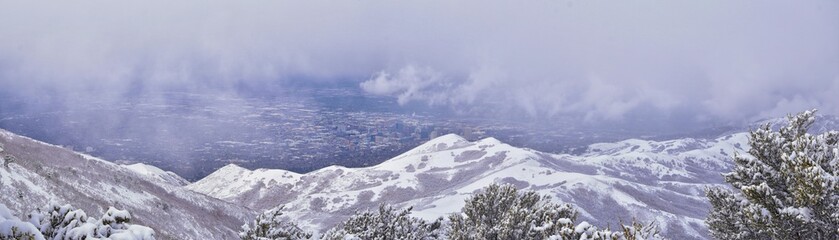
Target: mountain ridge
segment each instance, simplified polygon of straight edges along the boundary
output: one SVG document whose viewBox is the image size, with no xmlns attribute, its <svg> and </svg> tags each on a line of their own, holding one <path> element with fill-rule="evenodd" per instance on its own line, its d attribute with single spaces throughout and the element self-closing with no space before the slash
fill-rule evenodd
<svg viewBox="0 0 839 240">
<path fill-rule="evenodd" d="M 90 215 L 100 215 L 111 206 L 129 211 L 133 217 L 131 222 L 154 228 L 157 239 L 235 239 L 239 228 L 245 221 L 253 217 L 255 213 L 247 208 L 188 190 L 182 187 L 137 172 L 127 167 L 19 135 L 0 129 L 0 145 L 2 145 L 2 155 L 15 157 L 14 162 L 0 168 L 0 203 L 17 213 L 25 214 L 51 203 L 68 204 L 83 210 Z"/>
<path fill-rule="evenodd" d="M 728 157 L 735 152 L 744 152 L 748 134 L 738 133 L 712 139 L 683 139 L 664 141 L 653 141 L 633 139 L 611 143 L 592 144 L 585 153 L 578 155 L 545 153 L 530 149 L 514 147 L 493 138 L 470 141 L 453 134 L 443 135 L 395 157 L 373 166 L 361 168 L 330 167 L 303 174 L 291 181 L 274 183 L 244 178 L 236 180 L 215 178 L 214 174 L 191 184 L 187 188 L 256 209 L 265 209 L 285 204 L 288 216 L 317 231 L 330 227 L 356 210 L 371 209 L 382 202 L 404 207 L 413 206 L 415 216 L 432 219 L 459 211 L 470 194 L 493 182 L 510 183 L 522 189 L 533 190 L 579 207 L 583 219 L 602 225 L 621 219 L 626 221 L 638 215 L 639 220 L 660 222 L 665 235 L 676 238 L 701 239 L 709 237 L 703 222 L 708 205 L 704 197 L 704 187 L 722 185 L 721 173 L 732 167 Z M 239 194 L 213 195 L 213 188 L 235 186 Z M 240 183 L 248 183 L 245 188 Z"/>
<path fill-rule="evenodd" d="M 142 163 L 136 163 L 128 165 L 120 165 L 140 174 L 150 177 L 159 181 L 163 182 L 177 186 L 184 186 L 189 184 L 189 181 L 181 177 L 175 173 L 170 171 L 165 171 L 161 169 L 154 166 Z"/>
<path fill-rule="evenodd" d="M 524 190 L 531 190 L 574 205 L 579 211 L 583 220 L 602 226 L 633 219 L 658 222 L 665 236 L 676 239 L 705 239 L 710 237 L 703 221 L 709 208 L 703 189 L 712 186 L 725 186 L 720 174 L 731 170 L 733 153 L 748 155 L 748 132 L 737 132 L 710 138 L 684 138 L 668 140 L 627 139 L 620 141 L 589 144 L 581 153 L 559 154 L 512 146 L 492 137 L 471 141 L 455 134 L 442 135 L 376 165 L 358 168 L 349 168 L 335 165 L 304 173 L 262 168 L 250 170 L 231 163 L 192 184 L 173 173 L 145 164 L 121 165 L 22 136 L 0 129 L 0 153 L 16 156 L 19 160 L 0 170 L 0 202 L 17 212 L 24 213 L 53 201 L 72 204 L 95 216 L 109 206 L 125 208 L 137 216 L 136 220 L 159 231 L 161 239 L 201 239 L 207 237 L 233 239 L 240 225 L 257 212 L 285 204 L 286 216 L 295 220 L 305 228 L 321 232 L 355 213 L 386 203 L 401 207 L 414 207 L 413 216 L 431 220 L 458 211 L 473 193 L 492 183 L 508 183 Z M 816 126 L 816 130 L 837 128 L 839 121 L 832 121 Z M 763 122 L 773 127 L 785 122 L 775 119 Z M 162 210 L 164 217 L 156 217 Z"/>
</svg>

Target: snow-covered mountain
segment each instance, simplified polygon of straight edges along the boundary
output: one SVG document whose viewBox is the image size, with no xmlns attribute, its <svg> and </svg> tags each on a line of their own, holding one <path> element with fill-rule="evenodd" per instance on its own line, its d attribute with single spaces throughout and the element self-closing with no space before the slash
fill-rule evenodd
<svg viewBox="0 0 839 240">
<path fill-rule="evenodd" d="M 0 202 L 16 213 L 28 213 L 51 202 L 62 204 L 70 204 L 93 216 L 100 216 L 111 206 L 129 211 L 133 217 L 131 222 L 153 228 L 158 239 L 238 239 L 236 232 L 245 221 L 256 214 L 252 211 L 243 207 L 187 190 L 180 185 L 187 184 L 182 178 L 151 166 L 143 165 L 123 166 L 24 137 L 0 129 L 0 156 L 13 156 L 15 160 L 7 166 L 0 166 Z"/>
<path fill-rule="evenodd" d="M 94 216 L 101 214 L 110 206 L 131 211 L 134 223 L 153 227 L 159 239 L 237 239 L 236 230 L 257 212 L 285 204 L 288 215 L 310 230 L 322 231 L 345 219 L 356 211 L 371 209 L 384 202 L 401 207 L 414 206 L 414 215 L 431 220 L 460 210 L 470 195 L 493 182 L 509 183 L 521 188 L 552 196 L 556 200 L 573 204 L 580 210 L 582 219 L 601 226 L 629 220 L 656 221 L 665 236 L 675 239 L 708 239 L 708 233 L 703 221 L 709 209 L 704 193 L 706 187 L 723 184 L 721 173 L 730 171 L 732 154 L 746 154 L 748 134 L 743 132 L 729 134 L 713 139 L 688 138 L 665 141 L 631 139 L 619 142 L 591 144 L 582 154 L 553 154 L 511 146 L 493 138 L 470 141 L 454 134 L 442 136 L 375 166 L 362 168 L 329 167 L 303 174 L 282 170 L 261 169 L 250 170 L 231 164 L 192 184 L 175 174 L 147 164 L 120 165 L 0 130 L 0 204 L 11 208 L 11 212 L 22 214 L 51 203 L 70 204 Z M 839 128 L 839 117 L 821 116 L 812 130 L 816 132 Z M 752 125 L 770 124 L 774 128 L 787 123 L 781 119 L 770 119 Z"/>
<path fill-rule="evenodd" d="M 252 171 L 231 164 L 218 170 L 200 181 L 187 185 L 188 189 L 256 209 L 262 210 L 285 204 L 289 215 L 300 223 L 321 231 L 332 226 L 358 210 L 370 209 L 381 203 L 389 203 L 404 207 L 413 205 L 415 216 L 432 219 L 459 211 L 470 194 L 494 182 L 512 183 L 523 189 L 534 190 L 558 200 L 574 204 L 581 210 L 583 219 L 602 226 L 620 221 L 630 221 L 634 217 L 644 221 L 656 220 L 666 236 L 677 239 L 708 238 L 703 221 L 709 207 L 704 195 L 704 187 L 723 183 L 720 173 L 731 168 L 730 156 L 736 152 L 744 153 L 747 145 L 747 133 L 738 133 L 715 139 L 683 139 L 668 141 L 629 140 L 613 143 L 592 144 L 583 155 L 550 154 L 511 146 L 492 138 L 471 142 L 456 135 L 446 135 L 432 140 L 414 149 L 375 166 L 363 168 L 330 167 L 304 174 L 299 174 L 282 170 L 257 169 Z"/>
<path fill-rule="evenodd" d="M 179 186 L 184 186 L 190 183 L 189 181 L 170 171 L 165 171 L 161 169 L 151 165 L 140 163 L 134 163 L 136 164 L 124 165 L 122 166 L 135 172 L 158 181 L 167 183 L 172 185 Z"/>
</svg>

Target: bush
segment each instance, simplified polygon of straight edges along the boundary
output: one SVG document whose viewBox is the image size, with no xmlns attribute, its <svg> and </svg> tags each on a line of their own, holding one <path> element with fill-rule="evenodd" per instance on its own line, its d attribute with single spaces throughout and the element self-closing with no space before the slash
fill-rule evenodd
<svg viewBox="0 0 839 240">
<path fill-rule="evenodd" d="M 239 233 L 240 238 L 244 240 L 272 240 L 279 239 L 286 240 L 307 239 L 311 238 L 312 234 L 303 230 L 295 224 L 286 220 L 282 216 L 282 211 L 285 206 L 279 206 L 269 210 L 257 216 L 251 225 L 246 224 L 242 226 L 242 230 Z"/>
<path fill-rule="evenodd" d="M 795 116 L 788 116 L 789 124 L 778 131 L 773 131 L 768 124 L 750 132 L 750 145 L 749 156 L 735 155 L 734 159 L 735 167 L 733 171 L 724 175 L 725 181 L 731 185 L 734 191 L 721 188 L 709 188 L 706 194 L 713 208 L 706 220 L 713 236 L 720 239 L 817 239 L 834 238 L 839 235 L 839 172 L 839 133 L 832 131 L 816 135 L 807 134 L 808 127 L 814 122 L 815 110 L 803 112 Z"/>
<path fill-rule="evenodd" d="M 434 222 L 430 223 L 418 218 L 410 216 L 411 208 L 401 210 L 397 210 L 390 206 L 383 204 L 379 206 L 378 211 L 372 211 L 357 213 L 352 216 L 337 227 L 332 229 L 325 234 L 323 238 L 332 240 L 345 239 L 383 240 L 396 239 L 414 240 L 427 239 L 441 239 L 444 235 L 440 232 L 441 228 L 441 219 Z"/>
<path fill-rule="evenodd" d="M 88 217 L 83 210 L 76 209 L 69 205 L 62 205 L 52 204 L 34 211 L 28 215 L 29 221 L 21 221 L 13 216 L 5 206 L 0 203 L 0 240 L 11 239 L 114 239 L 137 240 L 154 240 L 154 230 L 145 226 L 129 224 L 131 217 L 127 211 L 110 208 L 100 220 Z"/>
<path fill-rule="evenodd" d="M 585 222 L 575 224 L 578 211 L 569 204 L 564 203 L 560 204 L 552 202 L 548 196 L 541 196 L 533 191 L 520 192 L 512 185 L 504 185 L 492 184 L 479 193 L 467 200 L 462 212 L 450 216 L 450 225 L 449 238 L 454 239 L 575 239 L 650 239 L 659 238 L 657 228 L 652 224 L 645 225 L 635 222 L 628 226 L 620 224 L 621 230 L 614 232 L 608 229 L 600 229 Z"/>
</svg>

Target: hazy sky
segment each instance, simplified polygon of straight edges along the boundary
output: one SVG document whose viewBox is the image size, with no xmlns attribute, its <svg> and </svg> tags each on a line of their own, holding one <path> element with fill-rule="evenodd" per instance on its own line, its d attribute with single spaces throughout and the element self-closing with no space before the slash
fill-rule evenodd
<svg viewBox="0 0 839 240">
<path fill-rule="evenodd" d="M 61 98 L 67 92 L 118 98 L 129 92 L 152 92 L 169 89 L 224 92 L 241 84 L 288 83 L 296 81 L 349 82 L 370 93 L 394 96 L 399 103 L 420 102 L 452 108 L 516 109 L 537 117 L 576 115 L 595 120 L 620 120 L 630 114 L 686 115 L 695 120 L 712 119 L 734 121 L 778 116 L 810 108 L 820 108 L 823 113 L 839 114 L 839 1 L 742 1 L 720 0 L 699 1 L 661 0 L 609 1 L 197 1 L 22 1 L 0 0 L 0 88 L 24 98 L 44 97 Z"/>
</svg>

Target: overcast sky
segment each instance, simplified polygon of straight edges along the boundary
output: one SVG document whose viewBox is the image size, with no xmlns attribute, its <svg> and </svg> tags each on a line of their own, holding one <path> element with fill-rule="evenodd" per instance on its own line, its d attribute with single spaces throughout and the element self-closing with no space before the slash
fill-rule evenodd
<svg viewBox="0 0 839 240">
<path fill-rule="evenodd" d="M 400 103 L 420 102 L 443 107 L 516 109 L 536 117 L 576 115 L 596 120 L 620 120 L 633 113 L 681 114 L 697 120 L 711 119 L 733 121 L 772 117 L 815 107 L 824 113 L 839 114 L 839 1 L 733 1 L 729 0 L 687 1 L 674 0 L 596 1 L 201 1 L 22 1 L 0 0 L 0 87 L 24 97 L 46 96 L 59 97 L 68 92 L 118 97 L 133 91 L 153 92 L 172 88 L 220 92 L 241 84 L 302 81 L 349 82 L 370 93 L 392 96 Z"/>
</svg>

